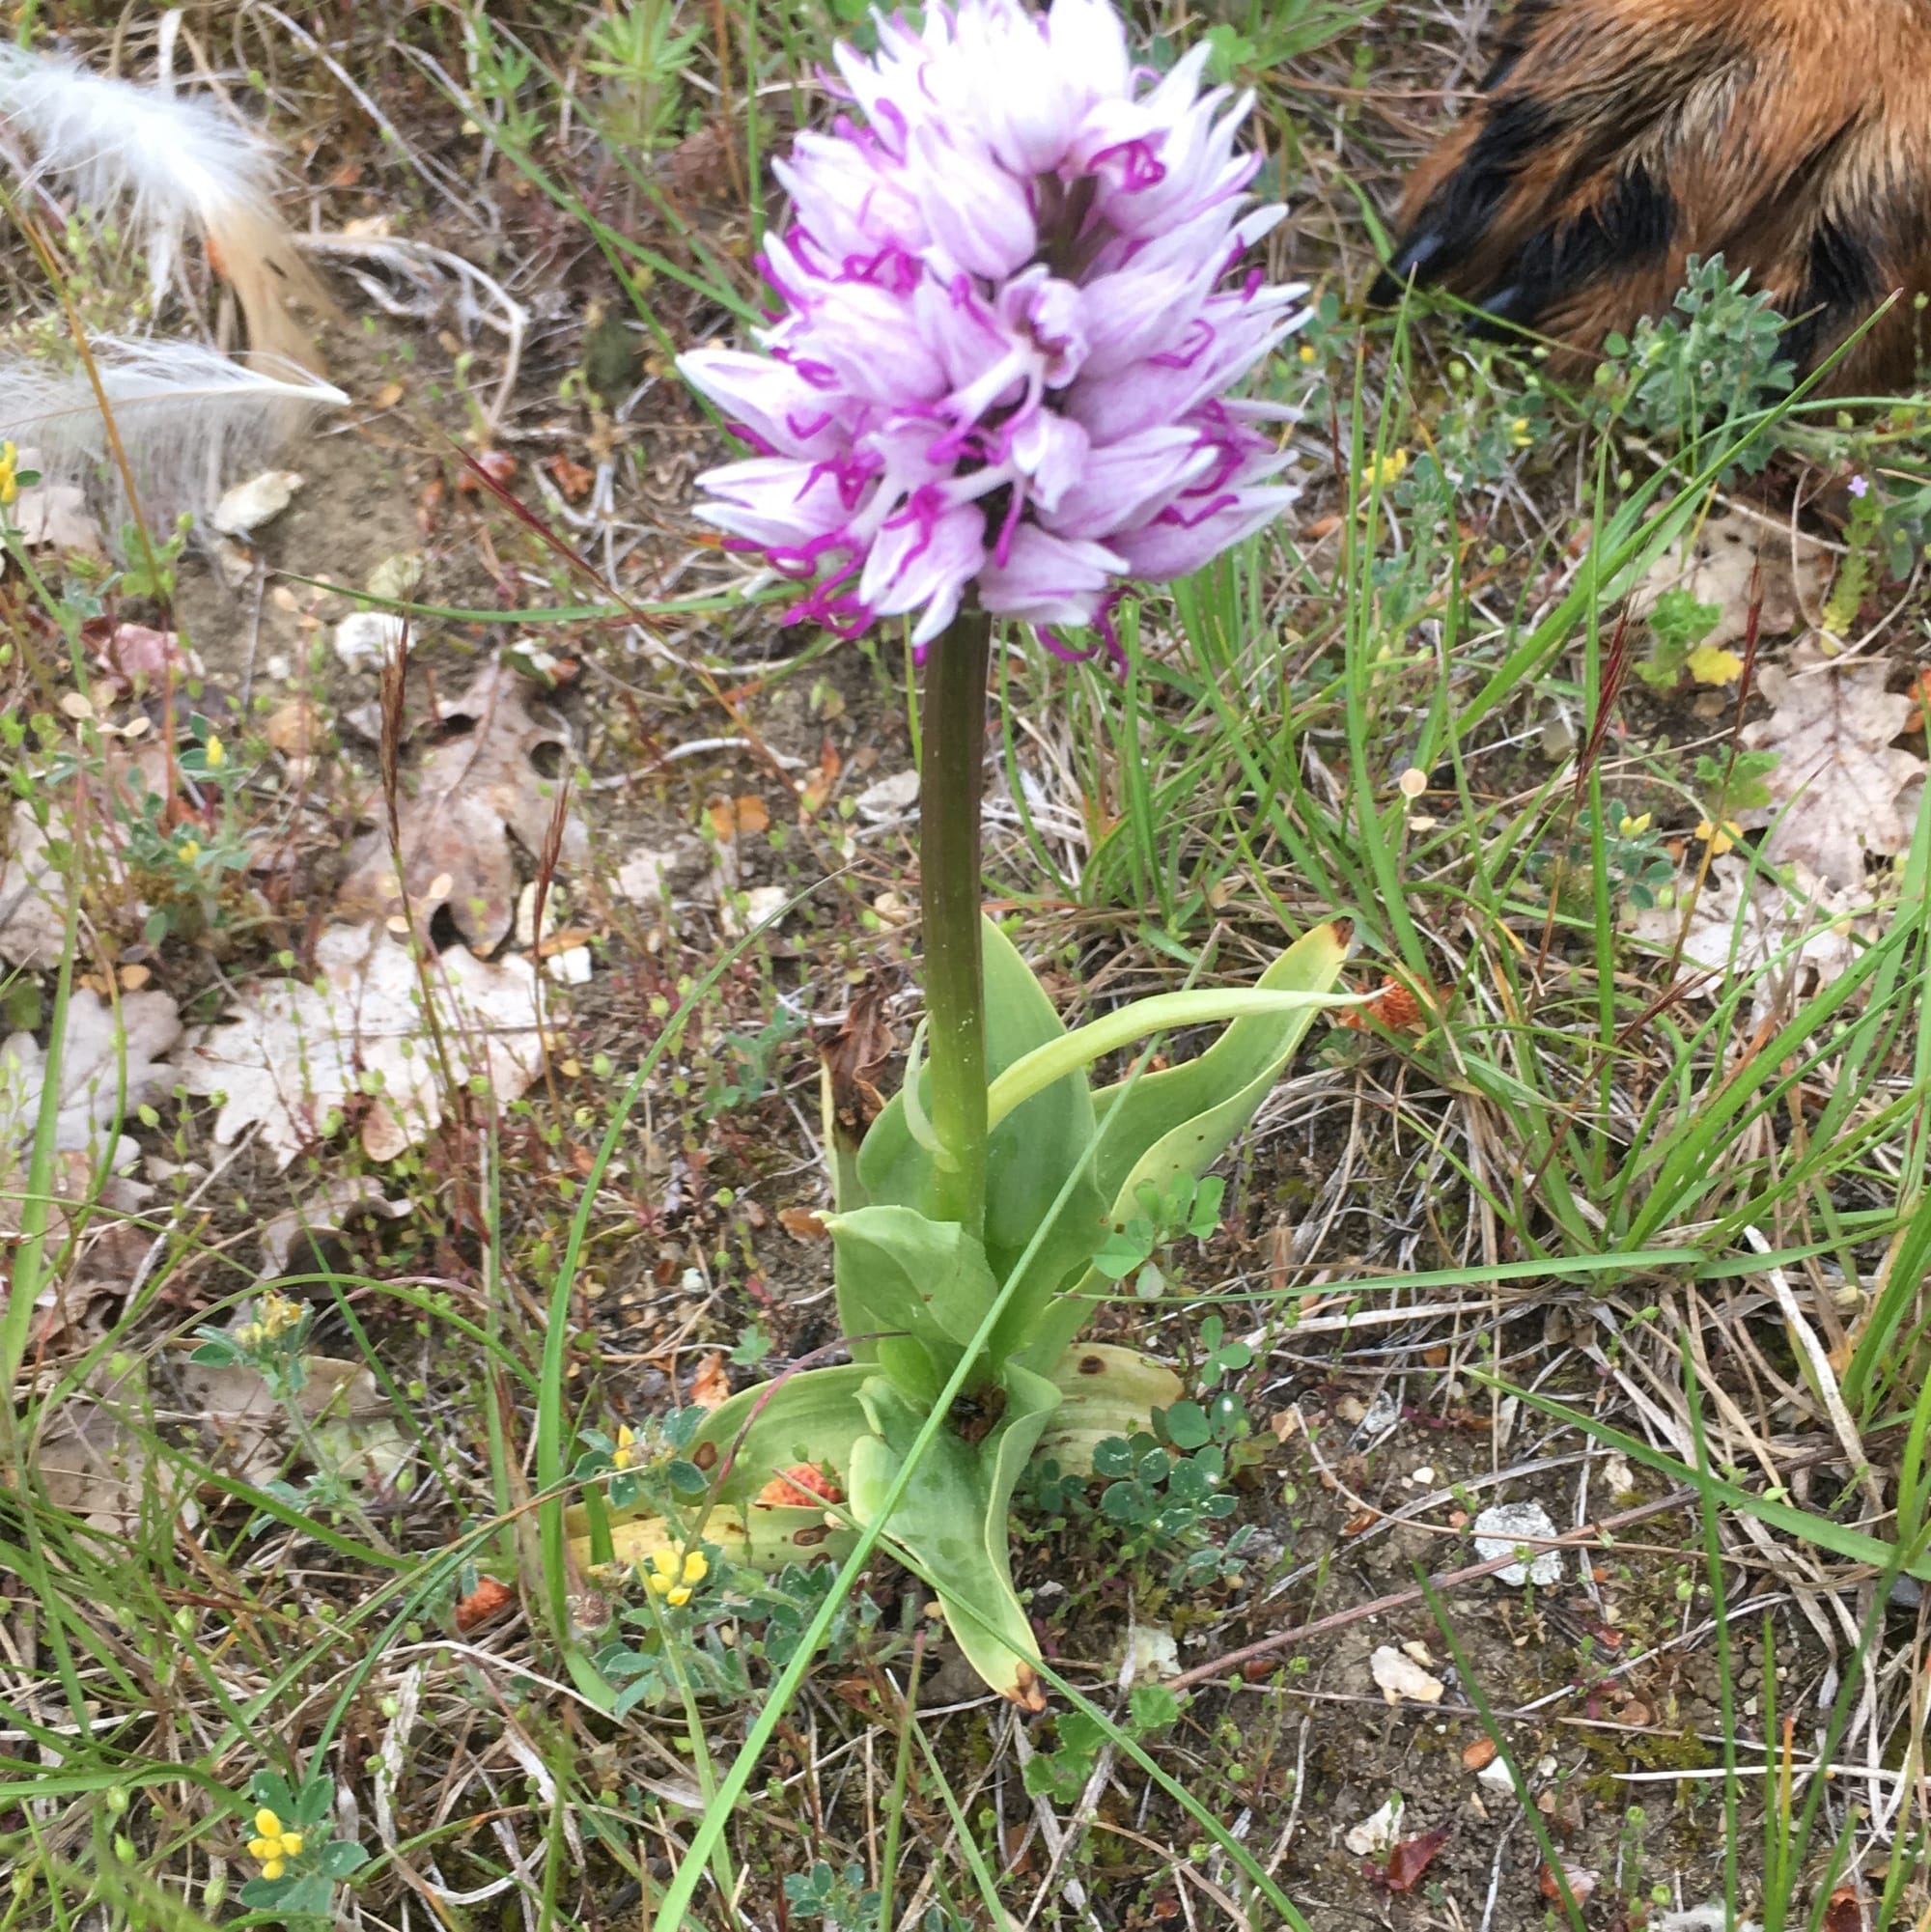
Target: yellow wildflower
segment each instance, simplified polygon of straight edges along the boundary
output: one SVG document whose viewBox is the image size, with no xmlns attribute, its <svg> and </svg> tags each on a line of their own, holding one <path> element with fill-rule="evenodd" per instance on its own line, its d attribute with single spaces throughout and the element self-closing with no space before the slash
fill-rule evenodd
<svg viewBox="0 0 1931 1932">
<path fill-rule="evenodd" d="M 270 1290 L 262 1297 L 258 1306 L 261 1330 L 265 1339 L 273 1340 L 294 1327 L 304 1313 L 303 1304 Z"/>
<path fill-rule="evenodd" d="M 662 1547 L 651 1554 L 651 1572 L 647 1578 L 649 1587 L 656 1594 L 664 1598 L 671 1607 L 680 1608 L 688 1603 L 695 1587 L 708 1574 L 708 1560 L 694 1550 L 682 1553 Z"/>
<path fill-rule="evenodd" d="M 254 1822 L 257 1835 L 248 1842 L 248 1854 L 262 1862 L 264 1879 L 276 1880 L 284 1875 L 287 1860 L 299 1856 L 305 1842 L 301 1833 L 284 1828 L 278 1814 L 265 1806 L 256 1812 Z"/>
<path fill-rule="evenodd" d="M 1519 449 L 1529 447 L 1534 439 L 1530 430 L 1529 418 L 1520 417 L 1513 420 L 1510 425 L 1511 439 L 1513 446 Z"/>
<path fill-rule="evenodd" d="M 1409 452 L 1404 448 L 1398 448 L 1371 459 L 1363 475 L 1363 487 L 1371 490 L 1387 489 L 1404 474 L 1410 461 Z"/>
<path fill-rule="evenodd" d="M 1720 827 L 1705 818 L 1698 823 L 1695 835 L 1711 847 L 1712 854 L 1720 856 L 1729 852 L 1743 836 L 1743 828 L 1735 820 L 1725 820 Z"/>
<path fill-rule="evenodd" d="M 1619 823 L 1618 829 L 1619 835 L 1625 838 L 1636 838 L 1648 830 L 1652 823 L 1652 813 L 1645 812 L 1635 816 L 1624 814 Z"/>
<path fill-rule="evenodd" d="M 1305 365 L 1312 365 L 1318 360 L 1317 352 L 1313 346 L 1303 343 L 1299 347 L 1298 355 L 1301 362 Z"/>
<path fill-rule="evenodd" d="M 177 848 L 178 856 L 184 862 L 192 864 L 201 854 L 202 849 L 200 843 L 191 837 L 181 841 Z"/>
<path fill-rule="evenodd" d="M 620 1425 L 612 1457 L 613 1466 L 620 1470 L 629 1469 L 632 1466 L 634 1437 L 631 1429 L 627 1425 Z"/>
<path fill-rule="evenodd" d="M 0 505 L 12 506 L 17 498 L 18 485 L 16 478 L 17 462 L 16 445 L 11 440 L 0 444 Z"/>
<path fill-rule="evenodd" d="M 1686 666 L 1696 685 L 1717 687 L 1735 683 L 1741 678 L 1744 668 L 1744 658 L 1737 653 L 1706 643 L 1693 649 L 1686 660 Z"/>
<path fill-rule="evenodd" d="M 225 746 L 218 735 L 210 734 L 204 747 L 204 757 L 207 768 L 211 770 L 223 768 L 228 761 L 228 756 Z"/>
</svg>

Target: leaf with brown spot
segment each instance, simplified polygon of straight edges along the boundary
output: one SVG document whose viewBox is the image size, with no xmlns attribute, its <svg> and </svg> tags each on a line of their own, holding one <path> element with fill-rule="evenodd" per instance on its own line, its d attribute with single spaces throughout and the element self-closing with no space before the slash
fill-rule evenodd
<svg viewBox="0 0 1931 1932">
<path fill-rule="evenodd" d="M 537 754 L 568 747 L 563 732 L 530 714 L 525 684 L 502 664 L 490 664 L 441 714 L 446 736 L 426 758 L 413 795 L 402 800 L 399 813 L 403 868 L 399 884 L 385 822 L 357 842 L 335 907 L 339 916 L 394 920 L 406 910 L 425 938 L 436 911 L 445 904 L 463 937 L 482 952 L 493 948 L 511 930 L 518 888 L 513 838 L 535 862 L 545 852 L 564 778 L 545 775 Z M 587 832 L 574 813 L 563 821 L 560 856 L 574 864 L 588 855 Z"/>
</svg>

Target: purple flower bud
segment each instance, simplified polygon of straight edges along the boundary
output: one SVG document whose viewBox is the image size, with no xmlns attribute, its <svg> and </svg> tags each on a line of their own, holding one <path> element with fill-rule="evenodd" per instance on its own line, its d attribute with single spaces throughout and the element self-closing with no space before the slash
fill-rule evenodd
<svg viewBox="0 0 1931 1932">
<path fill-rule="evenodd" d="M 880 22 L 876 55 L 837 48 L 836 70 L 852 108 L 826 132 L 801 133 L 776 171 L 793 203 L 790 225 L 767 240 L 766 278 L 783 304 L 752 351 L 700 349 L 679 365 L 759 454 L 704 475 L 705 518 L 812 589 L 789 616 L 854 632 L 876 617 L 916 613 L 912 640 L 921 651 L 966 603 L 1047 627 L 1093 625 L 1117 657 L 1107 617 L 1123 575 L 1161 579 L 1195 570 L 1290 503 L 1278 427 L 1293 411 L 1227 401 L 1230 391 L 1306 318 L 1301 287 L 1270 288 L 1241 259 L 1283 215 L 1246 196 L 1260 162 L 1235 146 L 1250 101 L 1201 88 L 1206 51 L 1197 47 L 1158 81 L 1135 69 L 1112 0 L 1057 0 L 1040 16 L 1016 0 L 933 0 L 919 28 L 895 15 Z"/>
</svg>

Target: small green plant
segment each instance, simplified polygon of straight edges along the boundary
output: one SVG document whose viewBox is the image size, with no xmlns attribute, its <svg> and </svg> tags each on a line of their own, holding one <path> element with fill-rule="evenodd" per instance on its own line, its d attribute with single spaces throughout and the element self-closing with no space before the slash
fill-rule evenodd
<svg viewBox="0 0 1931 1932">
<path fill-rule="evenodd" d="M 754 1663 L 780 1669 L 791 1661 L 836 1576 L 829 1565 L 792 1565 L 773 1575 L 732 1563 L 718 1545 L 703 1544 L 682 1554 L 665 1551 L 646 1566 L 648 1597 L 619 1611 L 620 1633 L 596 1653 L 595 1666 L 617 1691 L 611 1712 L 618 1717 L 641 1705 L 657 1708 L 673 1705 L 688 1694 L 725 1703 L 743 1703 L 755 1695 Z M 881 1610 L 869 1593 L 858 1592 L 839 1603 L 824 1653 L 835 1666 L 877 1628 Z M 668 1590 L 649 1586 L 675 1579 Z"/>
<path fill-rule="evenodd" d="M 701 1117 L 708 1122 L 730 1110 L 754 1104 L 773 1088 L 775 1065 L 784 1049 L 805 1029 L 805 1019 L 787 1005 L 779 1004 L 763 1026 L 750 1033 L 725 1033 L 718 1043 L 721 1067 L 728 1069 L 722 1081 L 707 1085 L 700 1107 Z"/>
<path fill-rule="evenodd" d="M 1143 1183 L 1135 1192 L 1142 1212 L 1116 1225 L 1094 1258 L 1094 1269 L 1115 1282 L 1133 1275 L 1135 1295 L 1144 1300 L 1157 1300 L 1167 1290 L 1167 1274 L 1154 1257 L 1183 1236 L 1204 1241 L 1218 1225 L 1225 1182 L 1213 1175 L 1198 1180 L 1182 1172 L 1164 1190 Z"/>
<path fill-rule="evenodd" d="M 819 1918 L 829 1932 L 873 1932 L 879 1921 L 881 1895 L 877 1890 L 864 1885 L 864 1868 L 855 1862 L 839 1870 L 821 1859 L 807 1872 L 790 1874 L 784 1881 L 785 1896 L 793 1911 Z"/>
<path fill-rule="evenodd" d="M 1690 667 L 1693 655 L 1715 630 L 1722 613 L 1720 606 L 1699 602 L 1690 590 L 1679 586 L 1661 593 L 1646 617 L 1652 644 L 1646 658 L 1635 663 L 1637 674 L 1657 689 L 1674 689 Z"/>
<path fill-rule="evenodd" d="M 1089 1714 L 1077 1709 L 1055 1715 L 1053 1750 L 1037 1751 L 1025 1766 L 1024 1786 L 1027 1793 L 1066 1806 L 1079 1801 L 1108 1736 L 1108 1728 Z M 1129 1696 L 1126 1722 L 1117 1726 L 1128 1738 L 1142 1740 L 1171 1725 L 1181 1714 L 1179 1698 L 1163 1685 L 1146 1684 L 1134 1687 Z"/>
<path fill-rule="evenodd" d="M 1766 294 L 1749 292 L 1749 270 L 1730 276 L 1721 255 L 1686 262 L 1686 285 L 1676 297 L 1673 313 L 1639 322 L 1632 338 L 1612 332 L 1604 343 L 1605 359 L 1596 372 L 1597 394 L 1627 426 L 1668 442 L 1694 444 L 1704 432 L 1722 433 L 1770 398 L 1792 389 L 1796 365 L 1781 353 L 1784 323 Z M 1750 439 L 1733 458 L 1734 466 L 1754 473 L 1766 464 L 1775 445 L 1766 432 Z"/>
<path fill-rule="evenodd" d="M 1637 910 L 1650 910 L 1658 904 L 1658 896 L 1675 879 L 1676 869 L 1651 813 L 1633 814 L 1612 805 L 1606 810 L 1602 843 L 1603 860 L 1613 893 Z M 1536 872 L 1553 877 L 1558 895 L 1585 887 L 1593 873 L 1595 841 L 1593 809 L 1585 808 L 1578 815 L 1571 835 L 1559 850 L 1537 858 Z"/>
<path fill-rule="evenodd" d="M 275 1401 L 292 1402 L 301 1391 L 308 1378 L 304 1353 L 314 1318 L 313 1308 L 270 1290 L 260 1297 L 253 1317 L 230 1331 L 204 1325 L 195 1330 L 202 1343 L 190 1354 L 191 1362 L 212 1368 L 247 1367 L 260 1374 Z"/>
<path fill-rule="evenodd" d="M 520 93 L 537 69 L 532 56 L 517 42 L 500 36 L 481 7 L 464 21 L 463 45 L 471 88 L 477 101 L 490 111 L 492 131 L 512 153 L 528 152 L 542 136 L 549 122 L 542 108 L 521 105 Z"/>
<path fill-rule="evenodd" d="M 676 30 L 674 0 L 633 0 L 600 17 L 589 29 L 587 70 L 608 82 L 606 135 L 648 153 L 669 145 L 681 134 L 683 76 L 703 35 L 702 28 Z"/>
<path fill-rule="evenodd" d="M 1733 811 L 1767 808 L 1773 801 L 1767 779 L 1780 760 L 1777 751 L 1740 749 L 1719 754 L 1699 753 L 1695 762 L 1695 777 L 1700 797 L 1713 801 L 1706 818 L 1712 823 L 1723 823 Z"/>
<path fill-rule="evenodd" d="M 294 1789 L 279 1775 L 263 1771 L 251 1780 L 248 1855 L 261 1864 L 260 1874 L 242 1887 L 238 1902 L 253 1911 L 271 1914 L 285 1920 L 329 1916 L 336 1886 L 367 1863 L 369 1853 L 351 1839 L 332 1838 L 335 1781 L 326 1776 L 314 1775 Z"/>
</svg>

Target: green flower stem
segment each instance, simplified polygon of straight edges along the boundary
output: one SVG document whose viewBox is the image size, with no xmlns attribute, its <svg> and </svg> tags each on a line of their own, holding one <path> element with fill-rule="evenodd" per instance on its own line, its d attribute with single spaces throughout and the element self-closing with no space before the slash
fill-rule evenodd
<svg viewBox="0 0 1931 1932">
<path fill-rule="evenodd" d="M 1334 994 L 1300 990 L 1224 989 L 1157 994 L 1138 1000 L 1030 1051 L 1008 1067 L 992 1085 L 988 1108 L 991 1125 L 996 1125 L 1020 1106 L 1072 1072 L 1080 1071 L 1105 1053 L 1125 1048 L 1153 1033 L 1178 1026 L 1211 1023 L 1317 1008 L 1336 1008 L 1361 1004 L 1374 995 Z"/>
<path fill-rule="evenodd" d="M 956 1220 L 976 1237 L 983 1233 L 988 1134 L 986 1036 L 981 938 L 981 818 L 991 621 L 983 612 L 963 612 L 932 646 L 927 662 L 922 718 L 920 867 L 932 1126 L 938 1141 L 936 1218 Z"/>
</svg>

